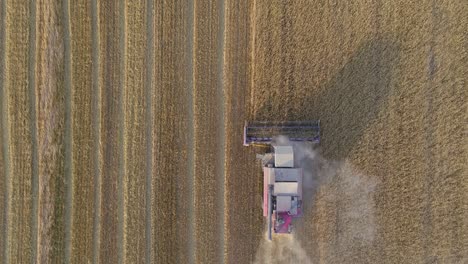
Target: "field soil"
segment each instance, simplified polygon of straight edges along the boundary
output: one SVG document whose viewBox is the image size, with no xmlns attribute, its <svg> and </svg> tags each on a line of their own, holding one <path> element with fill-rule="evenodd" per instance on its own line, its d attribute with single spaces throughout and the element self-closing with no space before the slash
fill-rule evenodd
<svg viewBox="0 0 468 264">
<path fill-rule="evenodd" d="M 184 1 L 142 0 L 12 1 L 0 0 L 0 237 L 0 263 L 362 263 L 468 263 L 468 123 L 467 50 L 468 6 L 462 1 L 282 1 L 256 0 Z M 298 162 L 305 168 L 304 216 L 294 222 L 295 232 L 290 237 L 274 236 L 272 243 L 265 240 L 266 225 L 262 215 L 262 173 L 254 154 L 265 150 L 242 146 L 244 121 L 321 120 L 321 143 L 315 146 L 299 146 Z"/>
</svg>

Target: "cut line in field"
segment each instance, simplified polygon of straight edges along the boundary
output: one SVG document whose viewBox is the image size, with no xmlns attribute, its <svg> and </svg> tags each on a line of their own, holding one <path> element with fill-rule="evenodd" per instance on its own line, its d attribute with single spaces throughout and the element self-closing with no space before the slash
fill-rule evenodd
<svg viewBox="0 0 468 264">
<path fill-rule="evenodd" d="M 255 118 L 252 120 L 256 120 L 255 116 L 254 107 L 254 98 L 255 67 L 255 46 L 256 24 L 256 0 L 253 0 L 252 8 L 251 13 L 251 43 L 252 43 L 250 48 L 251 50 L 250 58 L 251 62 L 251 72 L 250 85 L 251 89 L 250 94 L 250 114 L 249 112 L 250 118 Z"/>
<path fill-rule="evenodd" d="M 37 260 L 38 244 L 38 225 L 39 203 L 39 179 L 38 148 L 38 137 L 36 105 L 36 94 L 35 90 L 36 82 L 36 74 L 35 76 L 36 68 L 36 8 L 35 1 L 30 1 L 30 11 L 31 13 L 29 23 L 29 56 L 28 83 L 29 97 L 31 109 L 31 132 L 32 154 L 32 208 L 31 230 L 32 234 L 32 254 L 31 256 L 33 264 Z"/>
<path fill-rule="evenodd" d="M 3 194 L 4 198 L 3 211 L 4 209 L 3 220 L 4 225 L 1 228 L 2 236 L 3 240 L 2 244 L 3 248 L 1 248 L 3 257 L 2 259 L 3 263 L 9 263 L 8 249 L 8 245 L 7 241 L 9 241 L 8 231 L 9 221 L 8 216 L 9 208 L 10 176 L 9 145 L 9 132 L 7 106 L 7 98 L 5 86 L 5 49 L 5 26 L 6 8 L 5 1 L 1 1 L 0 4 L 0 53 L 0 112 L 1 118 L 0 118 L 2 129 L 2 150 L 4 166 L 3 170 L 5 189 Z"/>
<path fill-rule="evenodd" d="M 217 152 L 221 155 L 218 159 L 218 174 L 220 178 L 218 182 L 218 198 L 220 214 L 219 233 L 219 257 L 221 258 L 217 263 L 225 263 L 224 253 L 225 241 L 225 234 L 224 230 L 225 223 L 224 215 L 225 205 L 224 201 L 226 176 L 225 166 L 226 158 L 226 130 L 225 115 L 226 111 L 225 100 L 224 77 L 224 64 L 225 52 L 224 48 L 225 44 L 225 0 L 219 0 L 219 22 L 217 59 L 218 94 L 217 102 L 221 109 L 218 115 L 219 121 L 218 135 L 220 142 Z"/>
<path fill-rule="evenodd" d="M 153 20 L 154 18 L 153 11 L 154 5 L 153 0 L 147 0 L 147 29 L 146 27 L 147 36 L 146 76 L 145 83 L 145 97 L 147 101 L 146 108 L 146 170 L 145 219 L 145 237 L 146 235 L 145 244 L 145 262 L 148 264 L 152 263 L 152 239 L 151 234 L 152 228 L 152 209 L 151 211 L 152 205 L 151 203 L 152 199 L 153 155 L 153 125 L 154 115 L 152 107 L 153 100 L 152 99 L 152 85 L 154 78 L 153 79 L 154 47 L 154 24 Z"/>
<path fill-rule="evenodd" d="M 163 68 L 157 64 L 161 62 L 157 60 L 162 60 L 164 53 L 162 40 L 163 28 L 163 21 L 164 5 L 159 1 L 155 1 L 154 10 L 150 10 L 156 15 L 154 15 L 156 22 L 154 26 L 154 30 L 156 34 L 154 42 L 155 56 L 156 57 L 154 65 L 155 69 L 154 77 L 155 83 L 159 80 L 163 80 Z M 158 140 L 158 135 L 160 135 L 161 125 L 157 123 L 158 116 L 154 115 L 156 118 L 150 121 L 155 123 L 154 130 L 155 136 L 153 137 L 154 141 L 152 144 L 155 148 L 154 159 L 157 160 L 158 153 L 157 152 Z M 156 205 L 158 197 L 157 190 L 158 186 L 156 181 L 152 181 L 151 186 L 154 192 L 152 195 L 151 208 L 153 214 L 157 215 L 157 210 Z M 156 262 L 159 257 L 157 249 L 159 246 L 159 241 L 156 239 L 152 239 L 152 246 L 151 250 Z M 152 86 L 155 94 L 153 103 L 155 104 L 154 111 L 156 112 L 158 108 L 158 103 L 163 102 L 157 96 L 159 88 L 157 84 Z M 158 236 L 157 229 L 158 226 L 156 224 L 152 226 L 151 236 Z M 158 171 L 157 162 L 153 162 L 155 167 L 152 170 L 157 174 Z M 155 209 L 153 211 L 153 204 L 155 205 Z"/>
<path fill-rule="evenodd" d="M 187 67 L 188 67 L 188 100 L 189 104 L 188 109 L 188 139 L 191 145 L 188 149 L 187 158 L 187 166 L 188 168 L 187 172 L 188 192 L 188 220 L 189 224 L 188 233 L 188 259 L 189 263 L 195 263 L 195 257 L 196 248 L 194 234 L 195 228 L 194 209 L 195 205 L 194 200 L 194 186 L 195 182 L 194 180 L 195 162 L 194 164 L 195 156 L 195 139 L 194 133 L 195 119 L 194 113 L 195 109 L 195 103 L 194 90 L 195 74 L 193 67 L 195 58 L 194 39 L 195 26 L 194 5 L 195 5 L 194 0 L 191 0 L 189 4 L 188 31 L 187 52 L 190 56 Z"/>
<path fill-rule="evenodd" d="M 93 107 L 92 121 L 94 129 L 94 149 L 93 153 L 94 165 L 94 191 L 95 195 L 94 202 L 93 240 L 93 263 L 99 263 L 100 234 L 101 230 L 100 228 L 101 204 L 101 171 L 100 167 L 101 165 L 100 161 L 101 141 L 100 139 L 101 135 L 101 111 L 100 100 L 101 94 L 99 82 L 99 69 L 100 65 L 99 54 L 99 36 L 98 13 L 98 7 L 97 0 L 92 0 L 92 6 L 91 10 L 92 22 L 92 77 L 93 95 L 92 109 Z"/>
<path fill-rule="evenodd" d="M 118 213 L 117 248 L 118 264 L 125 262 L 123 258 L 125 256 L 124 251 L 125 250 L 124 243 L 124 219 L 125 215 L 124 206 L 124 177 L 126 169 L 125 166 L 126 146 L 125 125 L 124 93 L 126 75 L 125 72 L 125 64 L 126 42 L 126 18 L 125 20 L 126 12 L 126 4 L 125 0 L 119 0 L 119 40 L 120 66 L 119 70 L 120 74 L 119 90 L 118 114 L 119 118 L 118 133 L 119 140 L 117 148 L 119 149 L 118 160 L 119 167 L 118 172 L 118 183 L 117 187 L 118 193 Z"/>
<path fill-rule="evenodd" d="M 64 36 L 64 67 L 65 105 L 65 129 L 64 133 L 65 157 L 64 165 L 65 175 L 65 220 L 64 224 L 65 232 L 65 262 L 70 264 L 71 256 L 71 238 L 73 196 L 73 183 L 72 160 L 72 132 L 71 97 L 71 55 L 70 32 L 71 23 L 70 20 L 70 13 L 69 0 L 63 0 Z"/>
</svg>

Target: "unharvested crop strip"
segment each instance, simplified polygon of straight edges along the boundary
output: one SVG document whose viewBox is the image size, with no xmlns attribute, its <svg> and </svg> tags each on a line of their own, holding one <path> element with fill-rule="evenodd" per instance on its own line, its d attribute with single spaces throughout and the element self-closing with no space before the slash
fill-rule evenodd
<svg viewBox="0 0 468 264">
<path fill-rule="evenodd" d="M 152 209 L 152 188 L 153 166 L 153 125 L 154 115 L 152 103 L 153 103 L 152 84 L 154 80 L 153 76 L 154 52 L 154 11 L 153 13 L 154 4 L 153 0 L 147 0 L 147 26 L 146 30 L 147 38 L 146 48 L 147 52 L 146 61 L 146 76 L 144 89 L 146 101 L 146 147 L 146 186 L 145 209 L 145 234 L 146 238 L 145 253 L 145 263 L 149 264 L 152 263 L 152 237 L 151 233 L 152 227 Z"/>
<path fill-rule="evenodd" d="M 126 1 L 120 0 L 118 13 L 119 19 L 119 40 L 120 66 L 119 70 L 120 74 L 119 90 L 118 115 L 119 121 L 118 130 L 118 139 L 119 139 L 117 147 L 119 149 L 118 160 L 119 167 L 118 172 L 118 184 L 117 188 L 118 192 L 118 216 L 117 239 L 117 249 L 118 263 L 120 264 L 124 262 L 123 256 L 125 256 L 124 251 L 125 250 L 124 243 L 124 219 L 125 215 L 124 208 L 124 175 L 126 170 L 125 165 L 126 148 L 125 125 L 124 91 L 126 74 L 125 71 L 126 36 Z"/>
<path fill-rule="evenodd" d="M 8 114 L 8 107 L 7 96 L 5 86 L 5 59 L 6 55 L 5 48 L 5 28 L 6 6 L 4 0 L 0 2 L 0 113 L 1 117 L 0 118 L 2 130 L 2 142 L 3 166 L 4 187 L 5 187 L 3 195 L 4 196 L 3 213 L 3 226 L 1 227 L 2 239 L 2 261 L 4 263 L 9 263 L 8 244 L 9 238 L 8 233 L 8 215 L 10 203 L 9 204 L 10 182 L 10 173 L 9 150 L 9 137 Z"/>
<path fill-rule="evenodd" d="M 217 103 L 220 108 L 218 115 L 218 122 L 219 126 L 217 131 L 219 139 L 218 152 L 220 155 L 217 161 L 217 166 L 218 170 L 217 174 L 220 178 L 218 182 L 218 198 L 220 215 L 219 220 L 218 227 L 220 231 L 219 234 L 219 239 L 218 252 L 220 259 L 216 262 L 220 263 L 224 263 L 225 261 L 224 257 L 225 237 L 224 231 L 225 221 L 224 215 L 225 205 L 224 201 L 226 176 L 225 166 L 226 158 L 226 127 L 227 125 L 225 117 L 226 112 L 225 99 L 224 79 L 225 39 L 225 0 L 219 0 L 218 12 L 219 20 L 217 51 L 217 86 L 218 92 Z"/>
<path fill-rule="evenodd" d="M 97 0 L 92 0 L 92 6 L 91 10 L 92 22 L 92 87 L 93 93 L 92 110 L 93 108 L 92 116 L 92 120 L 94 132 L 93 152 L 94 168 L 94 191 L 95 195 L 94 202 L 93 242 L 93 263 L 99 263 L 100 234 L 101 230 L 100 228 L 101 204 L 101 155 L 100 157 L 101 149 L 101 106 L 100 102 L 101 94 L 101 89 L 99 83 L 99 71 L 100 67 L 99 50 L 99 34 L 98 13 L 99 15 Z"/>
<path fill-rule="evenodd" d="M 29 97 L 31 109 L 31 132 L 32 154 L 32 217 L 31 221 L 32 229 L 32 249 L 31 262 L 33 263 L 37 260 L 38 238 L 38 224 L 39 194 L 38 155 L 38 140 L 37 142 L 38 135 L 37 128 L 36 99 L 37 95 L 35 90 L 36 82 L 36 74 L 35 76 L 36 68 L 36 1 L 32 0 L 30 2 L 30 10 L 29 45 L 29 56 L 28 83 Z"/>
<path fill-rule="evenodd" d="M 193 68 L 195 56 L 194 51 L 194 34 L 195 30 L 194 15 L 194 0 L 190 0 L 188 6 L 189 7 L 188 14 L 188 30 L 187 53 L 189 56 L 187 68 L 188 92 L 187 91 L 188 97 L 188 141 L 192 144 L 188 147 L 187 158 L 187 168 L 188 198 L 188 220 L 189 224 L 188 231 L 189 233 L 187 237 L 188 241 L 188 257 L 189 263 L 195 263 L 195 228 L 194 209 L 195 205 L 194 192 L 194 172 L 195 168 L 194 159 L 195 140 L 194 131 L 195 122 L 194 111 L 195 103 L 194 90 L 195 74 Z"/>
<path fill-rule="evenodd" d="M 64 133 L 65 157 L 64 169 L 65 175 L 65 218 L 64 224 L 65 232 L 65 263 L 70 263 L 71 257 L 71 231 L 73 196 L 72 148 L 72 138 L 71 93 L 71 57 L 70 34 L 70 29 L 71 25 L 70 20 L 70 13 L 69 0 L 63 0 L 64 39 L 64 72 L 65 100 L 65 129 Z"/>
<path fill-rule="evenodd" d="M 249 114 L 251 118 L 255 118 L 252 120 L 256 120 L 255 117 L 256 112 L 253 110 L 255 109 L 254 105 L 254 98 L 255 98 L 254 94 L 255 88 L 254 90 L 255 78 L 255 46 L 256 24 L 256 1 L 258 0 L 253 0 L 253 5 L 251 12 L 251 33 L 250 62 L 251 66 L 250 85 L 251 88 L 250 93 L 250 106 L 249 108 L 251 109 Z"/>
</svg>

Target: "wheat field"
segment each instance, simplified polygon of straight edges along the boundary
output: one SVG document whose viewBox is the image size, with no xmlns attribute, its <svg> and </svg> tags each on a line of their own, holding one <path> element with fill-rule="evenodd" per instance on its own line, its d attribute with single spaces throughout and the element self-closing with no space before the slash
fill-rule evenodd
<svg viewBox="0 0 468 264">
<path fill-rule="evenodd" d="M 0 0 L 0 263 L 407 263 L 468 263 L 468 90 L 466 77 L 468 73 L 468 7 L 463 0 L 382 1 L 378 0 L 346 1 L 278 1 L 256 0 L 252 1 L 76 0 L 53 0 L 23 1 Z M 293 238 L 275 237 L 271 244 L 264 240 L 265 224 L 261 213 L 262 175 L 254 154 L 260 150 L 242 146 L 243 128 L 245 120 L 317 120 L 321 122 L 321 144 L 313 150 L 311 191 L 305 201 L 304 217 L 296 221 Z"/>
</svg>

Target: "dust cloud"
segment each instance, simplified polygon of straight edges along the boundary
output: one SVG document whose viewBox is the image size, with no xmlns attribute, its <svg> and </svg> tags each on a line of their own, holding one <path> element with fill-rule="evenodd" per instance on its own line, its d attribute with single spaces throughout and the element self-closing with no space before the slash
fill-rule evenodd
<svg viewBox="0 0 468 264">
<path fill-rule="evenodd" d="M 347 161 L 326 160 L 312 144 L 304 143 L 290 142 L 287 137 L 282 136 L 275 139 L 274 145 L 294 145 L 295 166 L 303 168 L 303 206 L 304 214 L 302 218 L 295 219 L 293 223 L 295 227 L 292 235 L 273 235 L 273 241 L 268 241 L 266 232 L 257 250 L 254 263 L 258 264 L 265 263 L 313 263 L 324 258 L 312 256 L 312 252 L 319 252 L 317 248 L 305 248 L 300 242 L 314 240 L 321 228 L 315 225 L 314 221 L 305 218 L 317 218 L 313 214 L 317 193 L 320 192 L 320 199 L 324 199 L 329 204 L 334 204 L 337 213 L 333 220 L 338 228 L 335 230 L 334 241 L 323 241 L 312 243 L 307 243 L 317 246 L 321 243 L 325 243 L 329 246 L 333 244 L 332 254 L 341 255 L 355 245 L 368 246 L 372 244 L 376 236 L 375 207 L 373 196 L 378 183 L 376 180 L 361 173 Z M 335 259 L 334 256 L 328 256 L 327 259 Z"/>
<path fill-rule="evenodd" d="M 312 263 L 311 259 L 308 257 L 307 253 L 300 244 L 296 238 L 296 234 L 292 234 L 291 236 L 285 235 L 278 236 L 274 237 L 272 241 L 268 241 L 266 231 L 265 233 L 258 250 L 256 256 L 255 264 L 272 263 L 303 263 L 307 264 Z"/>
</svg>

